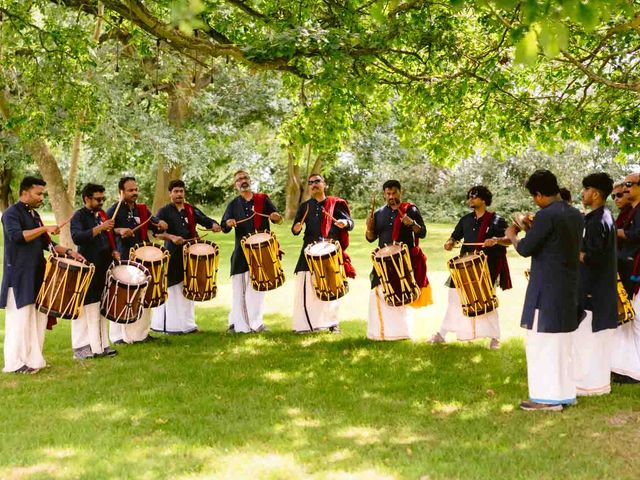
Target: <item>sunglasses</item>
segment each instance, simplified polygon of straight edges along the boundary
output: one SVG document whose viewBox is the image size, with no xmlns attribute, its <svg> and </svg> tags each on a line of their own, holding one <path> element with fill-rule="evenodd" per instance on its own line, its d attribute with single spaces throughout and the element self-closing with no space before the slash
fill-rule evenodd
<svg viewBox="0 0 640 480">
<path fill-rule="evenodd" d="M 99 203 L 104 203 L 104 202 L 106 198 L 107 197 L 94 197 L 93 200 Z"/>
<path fill-rule="evenodd" d="M 308 181 L 308 185 L 320 184 L 324 180 L 320 179 L 316 179 L 314 180 L 310 180 Z"/>
<path fill-rule="evenodd" d="M 629 188 L 635 185 L 640 185 L 640 182 L 638 182 L 626 181 L 625 183 L 624 181 L 624 186 L 628 188 Z"/>
<path fill-rule="evenodd" d="M 615 193 L 611 195 L 611 197 L 614 201 L 617 198 L 621 198 L 625 195 L 624 194 L 623 192 L 618 192 L 620 193 Z"/>
</svg>

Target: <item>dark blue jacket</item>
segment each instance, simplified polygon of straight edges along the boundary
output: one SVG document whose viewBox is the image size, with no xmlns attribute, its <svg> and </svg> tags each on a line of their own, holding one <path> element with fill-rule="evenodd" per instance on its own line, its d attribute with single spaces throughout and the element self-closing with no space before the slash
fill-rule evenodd
<svg viewBox="0 0 640 480">
<path fill-rule="evenodd" d="M 42 225 L 40 217 L 36 211 L 31 209 L 21 202 L 17 202 L 8 208 L 2 215 L 2 219 L 4 238 L 4 259 L 2 285 L 0 293 L 0 308 L 5 308 L 7 304 L 8 289 L 12 287 L 17 309 L 34 303 L 44 278 L 45 262 L 43 251 L 48 249 L 49 245 L 44 234 L 29 242 L 25 242 L 23 231 L 33 229 Z"/>
<path fill-rule="evenodd" d="M 148 230 L 158 234 L 159 229 L 153 225 L 158 223 L 158 219 L 152 216 L 147 206 L 142 204 L 136 204 L 131 210 L 125 202 L 118 211 L 118 215 L 114 219 L 115 224 L 114 228 L 126 228 L 133 229 L 139 226 L 141 221 L 140 216 L 139 209 L 146 208 L 147 216 L 152 218 L 147 224 Z M 122 260 L 129 260 L 130 249 L 137 244 L 149 239 L 148 238 L 142 239 L 142 229 L 140 228 L 134 232 L 134 236 L 125 238 L 114 234 L 117 249 L 120 254 Z M 108 218 L 112 218 L 118 204 L 116 201 L 106 212 Z"/>
<path fill-rule="evenodd" d="M 581 212 L 558 199 L 536 213 L 531 229 L 517 245 L 517 252 L 524 257 L 531 257 L 531 271 L 521 321 L 522 326 L 529 329 L 533 327 L 535 310 L 539 308 L 538 332 L 552 333 L 571 332 L 577 329 L 579 318 L 578 293 L 579 269 L 579 252 L 584 222 Z"/>
<path fill-rule="evenodd" d="M 640 208 L 633 208 L 630 216 L 624 224 L 623 228 L 625 235 L 625 239 L 619 239 L 618 252 L 618 271 L 626 291 L 629 298 L 633 298 L 635 283 L 631 278 L 633 273 L 634 260 L 636 256 L 640 251 Z"/>
<path fill-rule="evenodd" d="M 584 254 L 584 262 L 580 264 L 579 300 L 582 308 L 593 312 L 592 330 L 595 332 L 607 329 L 617 329 L 617 276 L 616 241 L 616 228 L 610 211 L 603 206 L 591 212 L 585 216 L 585 224 L 581 250 Z"/>
</svg>

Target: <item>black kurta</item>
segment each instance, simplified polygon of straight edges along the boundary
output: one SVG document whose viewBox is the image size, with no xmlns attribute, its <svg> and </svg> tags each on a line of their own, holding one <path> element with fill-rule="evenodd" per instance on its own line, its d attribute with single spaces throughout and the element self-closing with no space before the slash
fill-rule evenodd
<svg viewBox="0 0 640 480">
<path fill-rule="evenodd" d="M 164 220 L 168 225 L 167 233 L 179 236 L 185 239 L 190 239 L 192 235 L 189 228 L 186 210 L 185 208 L 178 210 L 172 202 L 158 209 L 156 216 L 159 220 Z M 183 245 L 178 246 L 166 239 L 165 245 L 171 256 L 170 258 L 167 277 L 169 287 L 176 285 L 183 281 Z M 209 229 L 217 222 L 211 218 L 207 216 L 197 208 L 193 206 L 194 215 L 194 219 L 197 224 Z"/>
<path fill-rule="evenodd" d="M 616 228 L 610 211 L 603 206 L 586 215 L 581 250 L 584 254 L 584 262 L 580 264 L 580 274 L 579 297 L 582 308 L 593 312 L 592 328 L 593 332 L 617 328 L 617 279 L 616 244 Z"/>
<path fill-rule="evenodd" d="M 490 214 L 486 211 L 481 217 L 477 218 L 474 211 L 460 218 L 450 237 L 457 241 L 463 241 L 463 243 L 477 243 L 478 234 L 485 215 Z M 506 255 L 506 246 L 496 245 L 492 247 L 481 248 L 477 246 L 467 245 L 462 245 L 460 251 L 461 255 L 481 250 L 485 253 L 492 282 L 495 284 L 498 276 L 497 266 L 501 256 Z M 503 238 L 508 225 L 505 219 L 494 213 L 494 217 L 488 227 L 485 239 L 489 239 L 494 237 Z M 447 285 L 453 288 L 455 287 L 449 278 Z"/>
<path fill-rule="evenodd" d="M 29 242 L 24 239 L 23 231 L 43 226 L 39 214 L 20 201 L 9 207 L 2 215 L 2 219 L 4 238 L 4 259 L 2 285 L 0 293 L 0 308 L 6 308 L 8 289 L 12 287 L 17 309 L 34 303 L 44 278 L 45 264 L 43 250 L 47 250 L 49 245 L 44 234 Z"/>
<path fill-rule="evenodd" d="M 621 239 L 618 251 L 618 271 L 626 291 L 630 299 L 633 298 L 633 292 L 635 284 L 631 279 L 634 264 L 634 260 L 640 249 L 640 207 L 631 212 L 634 214 L 626 221 L 623 229 L 625 234 L 626 239 Z"/>
<path fill-rule="evenodd" d="M 158 223 L 158 219 L 152 216 L 147 206 L 142 204 L 136 204 L 132 207 L 125 203 L 123 203 L 119 210 L 115 220 L 115 228 L 125 228 L 134 229 L 141 223 L 141 219 L 139 209 L 146 208 L 147 218 L 151 217 L 151 219 L 147 224 L 149 230 L 155 233 L 159 232 L 158 228 L 153 225 Z M 142 239 L 142 227 L 134 232 L 134 236 L 125 238 L 115 234 L 116 247 L 121 256 L 121 260 L 129 260 L 130 249 L 137 244 L 148 239 Z M 118 203 L 114 203 L 107 211 L 107 217 L 112 218 L 117 207 Z"/>
<path fill-rule="evenodd" d="M 578 291 L 579 271 L 579 252 L 584 222 L 582 214 L 562 200 L 557 200 L 537 212 L 531 228 L 518 244 L 516 249 L 520 255 L 531 258 L 531 271 L 521 321 L 523 327 L 532 329 L 536 309 L 540 309 L 537 332 L 550 333 L 573 332 L 577 327 L 579 318 Z"/>
<path fill-rule="evenodd" d="M 107 233 L 103 231 L 98 235 L 94 237 L 92 233 L 93 228 L 101 224 L 103 220 L 98 216 L 98 212 L 94 212 L 85 207 L 83 207 L 74 213 L 70 223 L 70 228 L 73 241 L 78 247 L 78 252 L 89 262 L 95 265 L 95 272 L 84 300 L 84 305 L 89 305 L 100 301 L 105 284 L 107 272 L 112 261 L 112 250 L 108 240 Z"/>
<path fill-rule="evenodd" d="M 294 224 L 299 223 L 304 216 L 308 206 L 309 209 L 304 222 L 304 232 L 303 243 L 297 264 L 294 272 L 310 271 L 304 255 L 304 249 L 310 244 L 317 241 L 322 240 L 321 231 L 321 226 L 324 214 L 323 212 L 326 199 L 320 202 L 312 198 L 300 204 L 295 217 Z M 354 228 L 354 223 L 342 204 L 339 201 L 335 206 L 333 216 L 336 220 L 346 220 L 348 224 L 345 230 L 350 231 Z M 341 229 L 332 224 L 327 238 L 335 240 L 339 240 Z"/>
<path fill-rule="evenodd" d="M 240 243 L 241 239 L 245 236 L 256 232 L 254 224 L 254 218 L 239 224 L 235 228 L 235 243 L 234 250 L 231 257 L 231 271 L 230 275 L 240 274 L 248 271 L 249 268 Z M 253 216 L 254 199 L 247 201 L 239 195 L 228 204 L 221 220 L 221 225 L 223 232 L 228 233 L 233 229 L 226 226 L 227 220 L 232 219 L 237 221 Z M 272 202 L 269 197 L 266 196 L 262 213 L 268 215 L 278 211 Z M 270 222 L 268 218 L 259 216 L 260 222 L 258 230 L 263 231 L 270 231 Z"/>
<path fill-rule="evenodd" d="M 378 246 L 381 247 L 393 243 L 392 233 L 394 224 L 398 214 L 398 209 L 393 209 L 387 205 L 385 205 L 374 212 L 374 231 L 375 235 L 378 240 Z M 425 238 L 427 233 L 425 224 L 419 210 L 415 205 L 407 209 L 406 215 L 415 221 L 421 227 L 420 231 L 416 234 L 418 238 Z M 404 243 L 410 251 L 414 246 L 414 236 L 413 227 L 402 224 L 400 230 L 398 241 Z M 370 274 L 371 287 L 372 289 L 380 285 L 380 279 L 373 268 Z M 375 239 L 368 240 L 371 244 Z"/>
</svg>

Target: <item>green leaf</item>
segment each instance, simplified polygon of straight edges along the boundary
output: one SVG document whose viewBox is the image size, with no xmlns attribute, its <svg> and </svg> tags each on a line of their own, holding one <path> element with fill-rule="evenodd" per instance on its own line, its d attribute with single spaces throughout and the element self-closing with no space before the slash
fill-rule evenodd
<svg viewBox="0 0 640 480">
<path fill-rule="evenodd" d="M 515 59 L 517 63 L 531 66 L 535 64 L 538 52 L 537 35 L 535 31 L 531 28 L 518 43 L 516 46 Z"/>
</svg>

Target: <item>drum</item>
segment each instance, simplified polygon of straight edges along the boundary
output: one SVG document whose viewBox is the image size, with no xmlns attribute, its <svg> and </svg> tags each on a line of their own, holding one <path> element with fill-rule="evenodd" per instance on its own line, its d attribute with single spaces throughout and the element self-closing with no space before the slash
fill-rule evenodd
<svg viewBox="0 0 640 480">
<path fill-rule="evenodd" d="M 514 213 L 512 218 L 513 222 L 518 228 L 521 231 L 528 231 L 530 228 L 534 220 L 534 213 L 524 213 L 518 212 Z"/>
<path fill-rule="evenodd" d="M 493 310 L 498 307 L 498 302 L 493 283 L 491 279 L 486 257 L 483 252 L 454 257 L 448 261 L 448 268 L 452 279 L 461 299 L 463 314 L 468 317 L 473 317 L 485 314 Z"/>
<path fill-rule="evenodd" d="M 304 250 L 304 254 L 312 276 L 312 281 L 315 292 L 318 298 L 323 301 L 329 301 L 337 299 L 345 295 L 348 291 L 348 284 L 345 272 L 341 246 L 338 242 L 331 239 L 315 242 L 307 246 Z"/>
<path fill-rule="evenodd" d="M 84 261 L 76 260 L 62 256 L 52 255 L 47 258 L 43 283 L 37 296 L 35 304 L 39 311 L 49 316 L 73 320 L 78 318 L 81 313 L 87 291 L 95 271 L 95 266 Z"/>
<path fill-rule="evenodd" d="M 373 251 L 371 255 L 375 272 L 381 280 L 381 284 L 383 289 L 385 302 L 391 306 L 401 306 L 410 304 L 420 296 L 421 289 L 417 284 L 414 277 L 411 261 L 408 249 L 406 245 L 402 243 L 393 242 L 392 244 L 377 248 Z"/>
<path fill-rule="evenodd" d="M 629 299 L 626 291 L 621 280 L 620 276 L 618 274 L 617 279 L 617 291 L 618 295 L 617 297 L 618 325 L 621 325 L 630 321 L 633 321 L 635 317 L 635 313 L 632 305 Z"/>
<path fill-rule="evenodd" d="M 140 319 L 143 312 L 143 300 L 151 278 L 149 270 L 139 263 L 127 259 L 127 261 L 114 261 L 107 272 L 106 279 L 101 301 L 101 314 L 115 323 L 126 324 L 133 323 Z"/>
<path fill-rule="evenodd" d="M 280 246 L 273 232 L 269 232 L 265 231 L 245 236 L 241 239 L 241 246 L 249 267 L 249 272 L 253 288 L 258 291 L 267 291 L 272 290 L 280 286 L 284 283 L 285 278 L 280 259 Z"/>
<path fill-rule="evenodd" d="M 195 301 L 204 301 L 209 300 L 215 297 L 217 293 L 217 288 L 216 284 L 219 259 L 219 248 L 215 243 L 208 241 L 200 240 L 186 243 L 183 248 L 183 270 L 184 274 L 183 295 L 188 299 Z"/>
<path fill-rule="evenodd" d="M 167 249 L 160 245 L 149 242 L 142 242 L 131 248 L 129 256 L 131 260 L 140 263 L 150 271 L 151 278 L 143 300 L 143 306 L 146 308 L 156 307 L 163 304 L 167 300 L 168 292 L 167 275 L 169 263 L 170 255 Z"/>
</svg>

